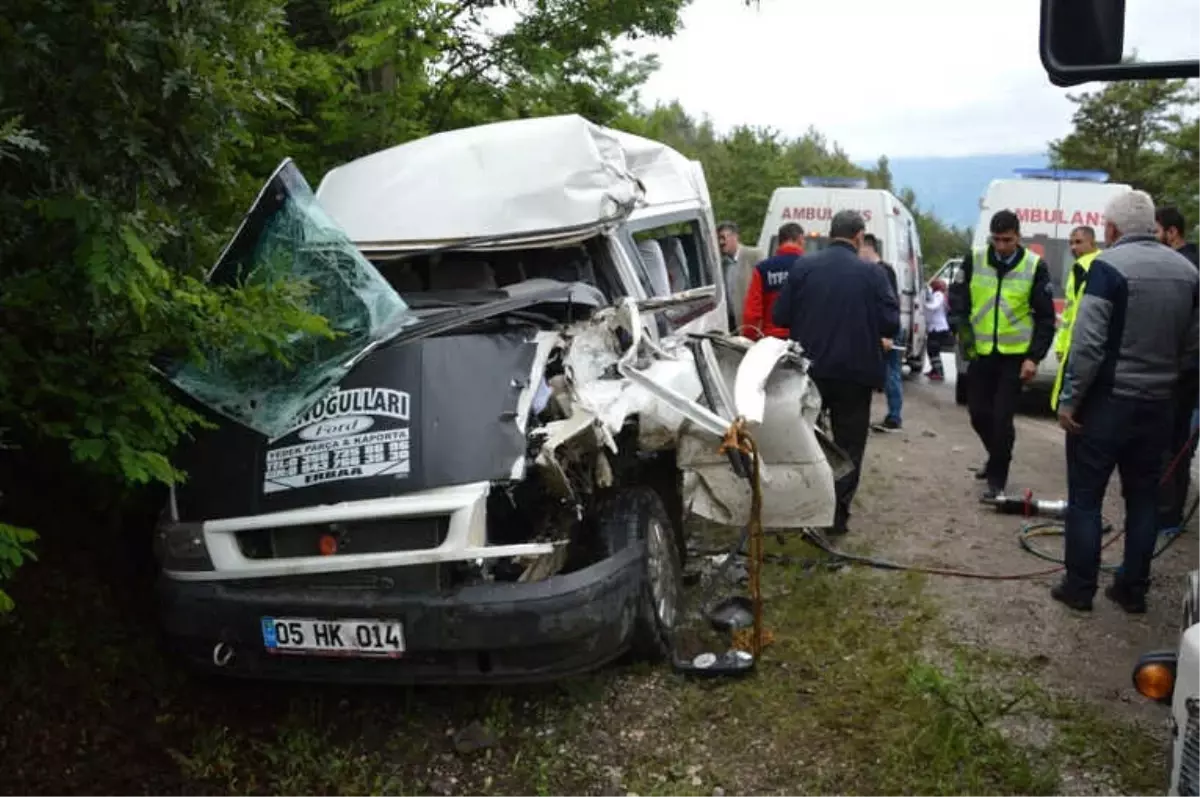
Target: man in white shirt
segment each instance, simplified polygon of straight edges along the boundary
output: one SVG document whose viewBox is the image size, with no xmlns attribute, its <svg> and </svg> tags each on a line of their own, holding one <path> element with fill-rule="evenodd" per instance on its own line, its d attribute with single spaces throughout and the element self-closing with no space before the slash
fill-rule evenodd
<svg viewBox="0 0 1200 797">
<path fill-rule="evenodd" d="M 722 258 L 730 327 L 737 334 L 743 321 L 743 308 L 751 277 L 755 267 L 765 257 L 757 249 L 744 246 L 740 243 L 739 228 L 734 221 L 723 221 L 717 228 L 719 246 Z"/>
</svg>

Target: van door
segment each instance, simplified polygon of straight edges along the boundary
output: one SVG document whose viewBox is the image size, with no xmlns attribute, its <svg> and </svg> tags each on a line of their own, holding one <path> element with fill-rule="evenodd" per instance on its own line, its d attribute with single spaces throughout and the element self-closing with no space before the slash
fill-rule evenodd
<svg viewBox="0 0 1200 797">
<path fill-rule="evenodd" d="M 885 229 L 886 242 L 884 246 L 885 253 L 890 251 L 891 256 L 887 258 L 896 276 L 901 329 L 906 339 L 905 352 L 910 351 L 913 335 L 914 307 L 912 286 L 907 262 L 907 248 L 909 241 L 901 217 L 891 212 L 891 207 L 887 207 L 885 201 L 886 224 Z"/>
<path fill-rule="evenodd" d="M 907 242 L 907 256 L 905 266 L 906 279 L 903 290 L 907 293 L 911 309 L 912 325 L 907 349 L 909 364 L 916 373 L 923 365 L 927 334 L 927 328 L 923 306 L 920 295 L 921 260 L 919 242 L 914 220 L 909 216 L 905 216 L 905 235 Z"/>
</svg>

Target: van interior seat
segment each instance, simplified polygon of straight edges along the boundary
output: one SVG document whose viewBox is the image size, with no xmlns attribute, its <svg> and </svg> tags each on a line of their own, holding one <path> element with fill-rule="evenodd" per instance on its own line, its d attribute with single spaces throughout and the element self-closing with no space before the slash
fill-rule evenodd
<svg viewBox="0 0 1200 797">
<path fill-rule="evenodd" d="M 686 290 L 689 286 L 687 266 L 687 257 L 681 240 L 676 236 L 665 236 L 659 240 L 664 254 L 665 266 L 669 277 L 670 293 Z"/>
<path fill-rule="evenodd" d="M 662 248 L 657 240 L 645 240 L 638 242 L 637 247 L 639 254 L 644 265 L 655 296 L 665 296 L 671 294 L 670 283 L 666 264 Z"/>
<path fill-rule="evenodd" d="M 451 260 L 430 266 L 430 291 L 465 290 L 499 290 L 493 268 L 485 261 L 473 260 L 455 261 Z"/>
</svg>

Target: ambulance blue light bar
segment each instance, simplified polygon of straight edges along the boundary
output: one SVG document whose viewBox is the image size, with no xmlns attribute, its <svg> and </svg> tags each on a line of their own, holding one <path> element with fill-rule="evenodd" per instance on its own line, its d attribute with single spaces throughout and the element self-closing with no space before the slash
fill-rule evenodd
<svg viewBox="0 0 1200 797">
<path fill-rule="evenodd" d="M 1109 173 L 1099 170 L 1056 169 L 1052 168 L 1015 168 L 1014 173 L 1021 178 L 1028 179 L 1062 180 L 1103 183 L 1107 182 L 1109 178 Z"/>
<path fill-rule="evenodd" d="M 802 176 L 801 181 L 801 187 L 829 187 L 859 189 L 864 189 L 868 187 L 868 182 L 866 178 L 860 177 L 834 177 Z"/>
</svg>

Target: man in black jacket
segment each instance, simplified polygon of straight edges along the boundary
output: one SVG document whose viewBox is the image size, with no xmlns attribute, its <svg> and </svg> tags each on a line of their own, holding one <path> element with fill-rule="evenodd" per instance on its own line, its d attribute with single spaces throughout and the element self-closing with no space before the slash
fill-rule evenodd
<svg viewBox="0 0 1200 797">
<path fill-rule="evenodd" d="M 984 500 L 1002 495 L 1007 485 L 1015 434 L 1013 420 L 1023 383 L 1030 382 L 1052 343 L 1055 331 L 1055 311 L 1049 270 L 1041 259 L 1020 245 L 1019 219 L 1011 210 L 1000 210 L 990 219 L 990 244 L 966 254 L 955 282 L 949 289 L 951 325 L 967 338 L 963 348 L 968 358 L 968 407 L 971 424 L 987 453 L 987 463 L 976 472 L 976 478 L 987 482 Z"/>
<path fill-rule="evenodd" d="M 1159 207 L 1156 212 L 1156 236 L 1160 242 L 1174 249 L 1184 256 L 1195 266 L 1200 266 L 1200 252 L 1195 244 L 1186 241 L 1186 221 L 1181 212 L 1175 206 Z"/>
<path fill-rule="evenodd" d="M 885 343 L 885 382 L 884 391 L 886 398 L 887 409 L 885 417 L 880 423 L 873 425 L 874 430 L 887 432 L 900 430 L 902 426 L 902 416 L 903 398 L 902 353 L 905 342 L 902 334 Z M 877 237 L 869 233 L 864 236 L 864 246 L 858 254 L 867 262 L 875 265 L 887 279 L 894 295 L 899 299 L 898 284 L 894 268 L 880 258 L 880 247 Z"/>
<path fill-rule="evenodd" d="M 884 385 L 884 356 L 881 339 L 894 338 L 899 329 L 899 305 L 887 279 L 877 266 L 864 262 L 857 253 L 863 244 L 865 222 L 857 211 L 843 210 L 834 215 L 830 229 L 831 245 L 823 251 L 800 258 L 793 267 L 772 308 L 772 319 L 775 325 L 789 329 L 791 339 L 798 342 L 811 362 L 809 371 L 830 414 L 831 431 L 835 441 L 850 456 L 855 469 L 836 483 L 837 503 L 832 534 L 846 532 L 851 502 L 857 487 L 869 429 L 872 395 Z"/>
<path fill-rule="evenodd" d="M 1200 392 L 1200 363 L 1182 363 L 1179 379 L 1174 392 L 1174 421 L 1170 447 L 1163 457 L 1167 467 L 1175 466 L 1168 481 L 1160 490 L 1158 529 L 1176 528 L 1182 522 L 1186 501 L 1190 488 L 1191 462 L 1198 441 L 1192 432 L 1192 418 L 1198 407 L 1197 397 Z M 1189 260 L 1193 266 L 1200 266 L 1200 254 L 1195 244 L 1186 241 L 1186 220 L 1177 208 L 1169 206 L 1156 209 L 1156 236 L 1160 243 L 1170 247 Z"/>
</svg>

